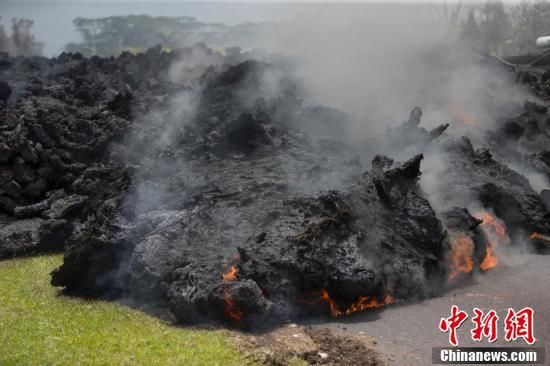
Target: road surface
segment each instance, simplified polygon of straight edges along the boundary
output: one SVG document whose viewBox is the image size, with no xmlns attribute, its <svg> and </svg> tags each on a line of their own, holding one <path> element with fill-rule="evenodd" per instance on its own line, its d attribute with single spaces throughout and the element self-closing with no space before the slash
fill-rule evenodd
<svg viewBox="0 0 550 366">
<path fill-rule="evenodd" d="M 474 275 L 469 281 L 439 297 L 412 304 L 400 304 L 350 317 L 331 320 L 327 325 L 326 321 L 318 322 L 318 326 L 327 326 L 337 333 L 351 334 L 365 334 L 375 338 L 377 348 L 382 358 L 390 365 L 404 366 L 431 365 L 431 347 L 449 347 L 448 335 L 438 330 L 439 319 L 450 316 L 451 305 L 458 305 L 460 309 L 466 311 L 470 316 L 458 331 L 460 346 L 491 346 L 486 340 L 480 343 L 472 342 L 469 332 L 472 328 L 473 307 L 477 307 L 486 311 L 494 308 L 500 318 L 498 328 L 498 340 L 492 345 L 499 346 L 528 346 L 523 340 L 506 344 L 504 337 L 504 321 L 508 308 L 520 309 L 529 305 L 535 310 L 534 323 L 534 330 L 537 340 L 534 346 L 545 347 L 547 364 L 550 364 L 550 255 L 518 254 L 508 264 L 500 266 L 486 273 Z"/>
</svg>

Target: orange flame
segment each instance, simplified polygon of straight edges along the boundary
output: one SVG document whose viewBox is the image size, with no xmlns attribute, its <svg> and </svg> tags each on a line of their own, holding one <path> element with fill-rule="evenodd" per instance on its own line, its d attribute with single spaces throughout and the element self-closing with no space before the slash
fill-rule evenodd
<svg viewBox="0 0 550 366">
<path fill-rule="evenodd" d="M 227 318 L 232 320 L 238 323 L 242 320 L 244 313 L 240 307 L 236 305 L 234 300 L 231 296 L 228 289 L 224 294 L 225 308 L 224 314 Z M 237 272 L 238 274 L 238 269 L 236 266 L 232 266 L 226 273 L 222 274 L 223 281 L 232 281 L 236 280 Z"/>
<path fill-rule="evenodd" d="M 498 265 L 498 260 L 495 254 L 495 250 L 498 246 L 506 243 L 509 239 L 507 235 L 505 226 L 503 222 L 488 212 L 483 211 L 474 214 L 473 216 L 483 221 L 480 226 L 489 241 L 486 250 L 486 254 L 480 265 L 480 269 L 484 271 L 494 268 Z"/>
<path fill-rule="evenodd" d="M 494 250 L 492 244 L 488 244 L 490 245 L 487 245 L 485 258 L 483 260 L 480 265 L 480 269 L 484 271 L 486 271 L 495 267 L 498 265 L 498 260 L 496 256 L 494 254 Z"/>
<path fill-rule="evenodd" d="M 485 255 L 479 266 L 482 271 L 486 271 L 496 267 L 499 263 L 495 253 L 496 249 L 499 245 L 507 243 L 509 240 L 504 223 L 499 219 L 488 212 L 483 211 L 474 214 L 473 216 L 483 221 L 480 225 L 481 229 L 484 233 L 488 240 Z M 474 247 L 473 241 L 467 235 L 459 234 L 451 241 L 452 251 L 450 267 L 450 271 L 448 279 L 449 282 L 453 281 L 459 273 L 468 273 L 472 271 L 474 267 L 474 262 L 472 258 Z"/>
<path fill-rule="evenodd" d="M 472 215 L 484 222 L 480 225 L 490 237 L 488 239 L 494 239 L 502 242 L 507 240 L 506 228 L 503 222 L 487 212 L 479 212 Z"/>
<path fill-rule="evenodd" d="M 236 279 L 236 276 L 238 272 L 238 270 L 236 266 L 232 266 L 229 270 L 229 271 L 223 274 L 222 275 L 223 280 L 226 281 L 232 281 Z"/>
<path fill-rule="evenodd" d="M 224 294 L 225 306 L 225 312 L 226 317 L 234 321 L 239 322 L 241 321 L 244 314 L 244 312 L 236 305 L 234 300 L 229 293 L 230 292 L 225 292 Z"/>
<path fill-rule="evenodd" d="M 459 273 L 470 273 L 474 267 L 474 263 L 472 257 L 474 246 L 473 242 L 470 237 L 463 234 L 459 234 L 451 238 L 451 242 L 452 252 L 450 262 L 450 269 L 448 279 L 449 283 L 457 277 Z"/>
<path fill-rule="evenodd" d="M 367 296 L 361 296 L 352 304 L 346 310 L 341 310 L 336 303 L 330 296 L 328 292 L 324 288 L 320 292 L 320 299 L 328 303 L 330 310 L 331 316 L 336 317 L 345 315 L 349 315 L 353 313 L 363 311 L 369 309 L 379 308 L 392 303 L 396 300 L 390 295 L 388 293 L 382 301 L 381 301 L 373 297 Z"/>
</svg>

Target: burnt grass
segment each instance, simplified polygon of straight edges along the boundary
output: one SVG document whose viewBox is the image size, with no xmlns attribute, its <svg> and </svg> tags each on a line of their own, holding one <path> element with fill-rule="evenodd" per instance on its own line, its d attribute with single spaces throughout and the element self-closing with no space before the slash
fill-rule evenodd
<svg viewBox="0 0 550 366">
<path fill-rule="evenodd" d="M 346 309 L 366 295 L 375 302 L 424 298 L 442 293 L 448 284 L 449 233 L 462 232 L 475 240 L 477 262 L 483 259 L 486 242 L 468 208 L 474 201 L 503 219 L 511 238 L 527 238 L 531 232 L 550 233 L 549 191 L 535 192 L 527 179 L 506 165 L 510 155 L 550 178 L 548 111 L 545 106 L 529 103 L 483 138 L 484 145 L 476 148 L 469 138 L 447 136 L 445 124 L 429 132 L 421 127 L 421 109 L 414 109 L 408 121 L 382 136 L 383 145 L 351 143 L 347 114 L 325 106 L 307 107 L 300 98 L 300 84 L 282 73 L 283 65 L 216 55 L 221 63 L 184 68 L 185 81 L 174 81 L 170 67 L 191 54 L 190 48 L 167 53 L 157 47 L 137 55 L 126 53 L 116 58 L 84 58 L 77 54 L 63 54 L 54 59 L 0 56 L 0 258 L 64 250 L 64 263 L 52 273 L 52 284 L 74 295 L 126 300 L 141 305 L 161 308 L 178 322 L 227 324 L 243 328 L 261 327 L 294 318 L 329 313 L 329 302 L 318 294 L 325 291 L 339 309 Z M 440 153 L 447 162 L 438 190 L 444 193 L 436 211 L 419 185 L 424 156 Z M 391 158 L 391 147 L 408 147 L 415 153 L 399 162 Z M 276 92 L 265 84 L 266 75 L 278 75 Z M 234 276 L 222 276 L 233 270 Z"/>
</svg>

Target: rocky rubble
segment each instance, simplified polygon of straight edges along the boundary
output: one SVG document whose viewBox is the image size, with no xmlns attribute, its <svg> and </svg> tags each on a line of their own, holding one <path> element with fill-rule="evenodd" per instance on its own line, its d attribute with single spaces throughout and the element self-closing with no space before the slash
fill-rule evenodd
<svg viewBox="0 0 550 366">
<path fill-rule="evenodd" d="M 445 173 L 449 180 L 445 185 L 445 200 L 456 204 L 459 199 L 462 204 L 468 204 L 468 200 L 480 202 L 484 208 L 492 209 L 496 215 L 505 222 L 512 239 L 524 238 L 531 232 L 548 232 L 550 228 L 550 213 L 545 206 L 541 197 L 530 185 L 527 179 L 505 165 L 496 161 L 488 150 L 482 148 L 475 151 L 469 139 L 463 138 L 449 141 L 444 144 L 444 151 L 448 154 L 447 158 L 448 164 Z"/>
<path fill-rule="evenodd" d="M 33 219 L 17 220 L 2 223 L 2 228 L 0 231 L 0 258 L 3 258 L 40 252 L 44 252 L 63 249 L 65 241 L 70 237 L 73 229 L 71 223 L 64 220 L 56 220 L 54 219 L 46 220 L 38 218 Z"/>
<path fill-rule="evenodd" d="M 7 218 L 0 221 L 0 257 L 65 248 L 64 264 L 52 274 L 52 283 L 73 294 L 109 298 L 124 298 L 148 306 L 158 306 L 181 323 L 216 322 L 242 327 L 265 325 L 294 317 L 329 312 L 338 316 L 404 299 L 422 298 L 440 293 L 446 287 L 450 232 L 466 233 L 473 239 L 480 262 L 487 246 L 478 229 L 480 222 L 465 209 L 475 202 L 493 210 L 518 237 L 528 230 L 550 233 L 544 197 L 533 190 L 528 180 L 465 138 L 452 138 L 446 134 L 448 123 L 429 131 L 420 126 L 422 111 L 416 107 L 407 122 L 379 138 L 384 143 L 359 145 L 349 142 L 349 120 L 347 114 L 328 107 L 303 105 L 296 82 L 279 71 L 285 66 L 250 60 L 242 62 L 225 61 L 195 70 L 182 70 L 194 78 L 174 78 L 173 65 L 185 62 L 185 51 L 165 53 L 153 48 L 142 55 L 124 54 L 116 59 L 87 58 L 65 54 L 56 59 L 2 57 L 0 77 L 9 88 L 1 112 L 5 119 L 0 140 L 0 206 Z M 420 186 L 423 158 L 442 154 L 448 163 L 439 191 L 445 193 L 435 207 Z M 411 154 L 398 163 L 390 157 L 392 144 Z M 277 76 L 277 90 L 264 80 Z M 521 128 L 507 128 L 517 137 Z"/>
<path fill-rule="evenodd" d="M 43 219 L 68 219 L 67 225 L 75 225 L 84 218 L 83 213 L 88 200 L 105 181 L 110 179 L 110 171 L 125 168 L 109 158 L 109 145 L 122 138 L 132 123 L 130 108 L 133 93 L 140 94 L 135 104 L 146 103 L 156 95 L 151 88 L 150 78 L 157 78 L 162 64 L 169 65 L 174 57 L 154 49 L 143 55 L 134 56 L 126 54 L 113 61 L 97 58 L 86 59 L 77 54 L 63 54 L 55 59 L 39 58 L 11 58 L 4 54 L 0 55 L 0 104 L 2 119 L 0 139 L 0 209 L 5 213 L 20 219 L 34 218 L 36 223 Z M 16 242 L 8 244 L 12 250 L 0 254 L 6 256 L 27 253 L 31 247 L 21 243 L 21 251 Z M 170 83 L 158 77 L 158 94 Z M 55 248 L 62 248 L 65 240 L 59 240 Z"/>
<path fill-rule="evenodd" d="M 195 119 L 173 139 L 186 144 L 160 148 L 153 142 L 134 163 L 141 165 L 134 176 L 129 200 L 118 203 L 108 199 L 99 210 L 106 213 L 89 219 L 86 227 L 69 242 L 63 266 L 53 274 L 53 283 L 75 292 L 97 295 L 115 294 L 167 303 L 178 320 L 186 322 L 205 321 L 209 319 L 228 320 L 237 325 L 249 325 L 270 319 L 285 319 L 299 313 L 303 301 L 325 288 L 346 307 L 361 296 L 384 297 L 391 292 L 403 297 L 430 295 L 438 285 L 445 270 L 441 260 L 444 233 L 428 202 L 417 191 L 421 154 L 400 165 L 381 155 L 373 161 L 372 173 L 363 173 L 353 149 L 335 139 L 329 151 L 326 139 L 305 139 L 303 132 L 287 120 L 279 121 L 271 116 L 295 115 L 299 118 L 310 111 L 299 111 L 299 102 L 266 98 L 252 101 L 239 99 L 236 91 L 252 90 L 254 95 L 262 95 L 260 79 L 267 65 L 249 61 L 229 68 L 206 81 Z M 156 198 L 155 209 L 145 210 L 134 201 L 144 189 Z M 244 315 L 231 317 L 227 297 Z M 233 266 L 237 273 L 234 279 L 224 281 L 222 275 Z M 140 141 L 152 135 L 138 130 L 132 138 Z M 168 170 L 170 175 L 150 175 L 150 168 Z M 315 192 L 332 184 L 337 190 Z M 165 187 L 172 179 L 178 186 Z"/>
</svg>

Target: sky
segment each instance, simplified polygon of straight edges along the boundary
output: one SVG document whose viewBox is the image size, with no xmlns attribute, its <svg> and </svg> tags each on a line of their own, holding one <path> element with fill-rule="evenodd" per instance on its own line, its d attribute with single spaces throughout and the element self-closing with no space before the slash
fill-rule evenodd
<svg viewBox="0 0 550 366">
<path fill-rule="evenodd" d="M 214 1 L 210 0 L 195 0 L 191 1 L 185 0 L 106 0 L 95 0 L 94 2 L 153 2 L 195 3 L 228 3 L 282 3 L 343 3 L 395 3 L 450 3 L 482 3 L 486 0 L 463 0 L 459 1 L 435 0 L 247 0 L 243 1 L 233 0 L 218 0 Z M 44 3 L 65 2 L 77 3 L 92 2 L 89 0 L 1 0 L 4 2 L 40 2 Z M 518 3 L 522 0 L 502 0 L 503 3 Z"/>
<path fill-rule="evenodd" d="M 80 16 L 94 18 L 119 15 L 138 14 L 149 14 L 153 16 L 190 16 L 204 22 L 223 22 L 229 24 L 234 24 L 248 22 L 277 21 L 288 18 L 288 14 L 298 16 L 302 12 L 306 12 L 311 6 L 322 7 L 321 1 L 313 0 L 294 1 L 290 0 L 250 0 L 246 2 L 229 0 L 206 1 L 162 0 L 101 0 L 97 1 L 81 0 L 0 0 L 0 16 L 4 25 L 8 25 L 11 18 L 29 18 L 34 20 L 34 32 L 38 40 L 45 43 L 44 52 L 46 56 L 52 56 L 61 52 L 67 43 L 79 41 L 80 37 L 72 23 L 73 19 Z M 401 3 L 405 4 L 424 3 L 444 4 L 443 0 L 392 0 L 388 1 L 352 0 L 325 0 L 322 2 L 334 4 Z M 462 3 L 473 3 L 467 0 Z M 507 4 L 514 1 L 508 0 Z"/>
</svg>

